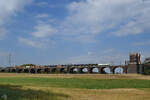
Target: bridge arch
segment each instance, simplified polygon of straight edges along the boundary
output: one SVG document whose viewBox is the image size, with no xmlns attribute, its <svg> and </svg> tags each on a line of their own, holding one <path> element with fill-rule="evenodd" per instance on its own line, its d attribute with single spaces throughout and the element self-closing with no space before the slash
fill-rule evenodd
<svg viewBox="0 0 150 100">
<path fill-rule="evenodd" d="M 33 67 L 30 71 L 30 73 L 36 73 L 36 69 L 34 68 Z"/>
<path fill-rule="evenodd" d="M 19 73 L 23 72 L 23 69 L 17 69 L 17 73 Z"/>
<path fill-rule="evenodd" d="M 89 71 L 90 70 L 86 67 L 82 67 L 84 68 L 81 68 L 81 73 L 88 73 Z"/>
<path fill-rule="evenodd" d="M 46 73 L 50 73 L 50 68 L 45 68 L 44 71 Z"/>
<path fill-rule="evenodd" d="M 16 69 L 12 69 L 11 72 L 15 73 L 16 71 L 17 73 Z"/>
<path fill-rule="evenodd" d="M 1 72 L 6 72 L 6 70 L 5 69 L 1 69 Z"/>
<path fill-rule="evenodd" d="M 111 68 L 109 67 L 102 67 L 101 69 L 101 73 L 104 74 L 110 74 L 111 72 Z"/>
<path fill-rule="evenodd" d="M 42 69 L 37 69 L 37 73 L 41 73 L 42 71 Z"/>
<path fill-rule="evenodd" d="M 60 73 L 65 73 L 65 68 L 60 68 Z"/>
<path fill-rule="evenodd" d="M 57 68 L 52 68 L 51 71 L 53 73 L 57 72 Z"/>
<path fill-rule="evenodd" d="M 24 73 L 29 73 L 30 72 L 29 69 L 24 69 Z"/>
<path fill-rule="evenodd" d="M 124 69 L 125 68 L 121 67 L 117 66 L 119 67 L 114 67 L 113 69 L 113 73 L 116 74 L 123 74 L 124 73 Z"/>
<path fill-rule="evenodd" d="M 93 73 L 99 73 L 99 68 L 95 67 L 94 67 L 90 69 L 90 72 Z"/>
<path fill-rule="evenodd" d="M 70 69 L 70 73 L 78 73 L 79 71 L 80 70 L 76 67 L 74 67 Z"/>
</svg>

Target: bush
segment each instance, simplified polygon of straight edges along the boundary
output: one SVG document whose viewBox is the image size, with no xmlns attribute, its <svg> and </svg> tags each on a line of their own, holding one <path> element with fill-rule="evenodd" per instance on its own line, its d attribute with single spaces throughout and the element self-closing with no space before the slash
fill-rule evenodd
<svg viewBox="0 0 150 100">
<path fill-rule="evenodd" d="M 150 75 L 150 65 L 146 65 L 148 66 L 144 66 L 144 74 L 146 75 Z"/>
</svg>

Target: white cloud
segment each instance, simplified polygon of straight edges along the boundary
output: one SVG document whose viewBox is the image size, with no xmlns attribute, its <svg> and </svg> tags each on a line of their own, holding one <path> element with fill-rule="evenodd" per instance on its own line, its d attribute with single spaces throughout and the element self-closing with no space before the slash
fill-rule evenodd
<svg viewBox="0 0 150 100">
<path fill-rule="evenodd" d="M 88 54 L 89 55 L 93 55 L 94 53 L 89 51 Z"/>
<path fill-rule="evenodd" d="M 44 2 L 39 2 L 35 4 L 38 6 L 48 6 L 49 4 L 48 3 L 43 1 Z"/>
<path fill-rule="evenodd" d="M 0 32 L 0 36 L 1 40 L 2 38 L 6 33 L 5 24 L 9 23 L 8 22 L 8 18 L 11 16 L 16 14 L 17 12 L 22 10 L 26 4 L 27 4 L 32 2 L 32 0 L 0 0 L 0 27 L 1 27 Z"/>
<path fill-rule="evenodd" d="M 43 38 L 54 35 L 57 31 L 57 30 L 53 28 L 50 24 L 43 23 L 38 23 L 35 27 L 34 26 L 35 32 L 30 33 L 35 37 L 39 38 Z"/>
<path fill-rule="evenodd" d="M 50 16 L 47 14 L 39 14 L 35 17 L 38 18 L 48 18 Z"/>
<path fill-rule="evenodd" d="M 39 1 L 41 2 L 36 2 L 35 4 L 40 7 L 55 8 L 65 7 L 63 6 L 65 5 L 60 3 L 54 4 L 48 3 L 47 1 Z"/>
<path fill-rule="evenodd" d="M 104 50 L 104 53 L 108 54 L 106 53 L 111 53 L 115 51 L 115 49 L 113 48 L 109 48 L 111 49 Z"/>
<path fill-rule="evenodd" d="M 144 2 L 141 0 L 82 0 L 77 2 L 73 2 L 67 6 L 68 14 L 64 19 L 65 20 L 61 21 L 54 22 L 52 21 L 57 21 L 51 18 L 47 18 L 49 14 L 40 14 L 35 17 L 40 18 L 45 18 L 53 23 L 56 23 L 54 27 L 53 24 L 47 23 L 38 23 L 34 28 L 35 31 L 31 33 L 33 37 L 40 38 L 44 38 L 52 36 L 57 33 L 61 34 L 64 38 L 65 40 L 69 40 L 78 41 L 82 43 L 93 43 L 97 42 L 96 37 L 99 34 L 108 34 L 117 36 L 121 36 L 134 35 L 141 34 L 145 32 L 150 32 L 150 17 L 149 19 L 150 13 L 150 2 Z M 50 5 L 46 2 L 39 2 L 38 5 Z"/>
<path fill-rule="evenodd" d="M 37 20 L 37 23 L 33 28 L 34 31 L 29 34 L 28 33 L 29 37 L 27 38 L 19 37 L 18 40 L 19 42 L 26 45 L 27 46 L 38 48 L 47 48 L 51 47 L 49 48 L 53 48 L 55 47 L 55 43 L 52 39 L 51 41 L 51 37 L 55 35 L 56 33 L 57 35 L 57 30 L 53 27 L 52 26 L 49 21 L 47 22 L 41 20 Z"/>
<path fill-rule="evenodd" d="M 73 2 L 67 6 L 68 14 L 64 20 L 60 21 L 57 19 L 54 20 L 53 18 L 47 18 L 47 22 L 42 22 L 42 21 L 38 19 L 39 22 L 34 28 L 35 31 L 30 34 L 35 38 L 49 38 L 54 35 L 56 34 L 60 34 L 65 40 L 69 40 L 78 41 L 84 43 L 93 43 L 97 42 L 96 36 L 100 34 L 109 34 L 117 36 L 121 36 L 134 35 L 141 34 L 145 32 L 150 32 L 150 17 L 149 19 L 150 13 L 150 2 L 144 2 L 141 0 L 82 0 L 77 2 Z M 41 14 L 36 17 L 40 18 L 44 18 L 48 17 L 48 14 Z M 40 2 L 39 5 L 50 5 L 46 2 Z"/>
<path fill-rule="evenodd" d="M 149 19 L 150 13 L 150 2 L 144 2 L 141 0 L 82 0 L 79 2 L 74 2 L 70 4 L 67 8 L 69 12 L 69 14 L 63 22 L 62 21 L 61 27 L 62 33 L 69 35 L 77 35 L 77 33 L 79 37 L 85 36 L 89 36 L 93 39 L 97 34 L 102 34 L 107 31 L 113 35 L 120 36 L 132 35 L 141 34 L 145 32 L 146 31 L 150 31 L 149 26 L 150 28 L 150 17 Z M 84 40 L 83 38 L 79 40 Z"/>
<path fill-rule="evenodd" d="M 45 48 L 46 44 L 45 46 L 45 41 L 41 40 L 36 40 L 25 38 L 19 37 L 18 39 L 20 43 L 24 44 L 31 47 L 40 48 Z"/>
<path fill-rule="evenodd" d="M 73 34 L 73 36 L 69 35 L 70 36 L 66 36 L 62 39 L 66 40 L 73 41 L 85 44 L 88 43 L 96 43 L 97 41 L 98 40 L 94 39 L 94 37 L 90 35 L 78 35 L 74 36 Z"/>
</svg>

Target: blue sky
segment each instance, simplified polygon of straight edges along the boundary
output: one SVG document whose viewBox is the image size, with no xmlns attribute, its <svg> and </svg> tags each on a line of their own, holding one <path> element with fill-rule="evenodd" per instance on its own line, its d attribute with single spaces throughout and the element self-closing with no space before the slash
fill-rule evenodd
<svg viewBox="0 0 150 100">
<path fill-rule="evenodd" d="M 8 66 L 8 54 L 11 53 L 12 55 L 12 64 L 16 65 L 28 63 L 41 64 L 60 64 L 83 63 L 101 63 L 120 64 L 120 61 L 123 65 L 125 59 L 128 59 L 129 52 L 140 52 L 142 55 L 142 60 L 146 57 L 150 57 L 150 17 L 150 0 L 6 0 L 0 0 L 0 61 L 0 65 L 4 66 Z"/>
</svg>

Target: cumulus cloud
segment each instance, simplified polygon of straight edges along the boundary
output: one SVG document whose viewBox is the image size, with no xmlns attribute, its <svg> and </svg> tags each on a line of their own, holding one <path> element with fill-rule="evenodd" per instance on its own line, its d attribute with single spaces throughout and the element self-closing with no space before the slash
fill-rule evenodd
<svg viewBox="0 0 150 100">
<path fill-rule="evenodd" d="M 46 44 L 45 46 L 46 39 L 45 41 L 41 40 L 31 39 L 20 37 L 18 39 L 20 43 L 25 44 L 27 46 L 38 48 L 45 48 Z"/>
<path fill-rule="evenodd" d="M 30 33 L 35 37 L 40 38 L 44 38 L 52 35 L 56 33 L 57 31 L 57 30 L 53 28 L 50 24 L 43 23 L 39 23 L 34 27 L 35 31 L 35 32 Z"/>
<path fill-rule="evenodd" d="M 52 39 L 51 41 L 51 37 L 55 35 L 56 33 L 57 35 L 57 30 L 48 22 L 43 21 L 41 20 L 37 20 L 37 24 L 33 27 L 33 32 L 32 32 L 26 35 L 30 36 L 25 38 L 23 37 L 19 37 L 18 40 L 19 42 L 27 46 L 38 48 L 46 48 L 51 47 L 51 48 L 55 47 L 55 43 Z"/>
<path fill-rule="evenodd" d="M 38 23 L 34 28 L 35 31 L 31 33 L 32 35 L 33 36 L 39 38 L 43 38 L 52 36 L 57 33 L 57 34 L 61 34 L 65 40 L 69 40 L 78 41 L 84 43 L 94 43 L 98 40 L 96 40 L 96 36 L 100 34 L 108 34 L 116 36 L 121 36 L 134 35 L 141 34 L 146 32 L 150 32 L 150 17 L 149 19 L 150 13 L 150 3 L 149 1 L 143 2 L 143 0 L 83 0 L 79 1 L 76 1 L 69 4 L 67 6 L 68 15 L 62 21 L 55 23 L 56 25 L 54 26 L 50 24 L 46 23 Z M 35 17 L 40 18 L 44 18 L 48 20 L 50 20 L 53 18 L 47 18 L 49 14 L 41 14 Z M 38 4 L 43 5 L 48 5 L 48 3 L 46 2 L 41 2 Z"/>
<path fill-rule="evenodd" d="M 47 18 L 49 14 L 41 14 L 35 17 L 40 18 L 44 18 L 51 23 L 38 23 L 33 29 L 35 30 L 30 34 L 35 38 L 43 38 L 43 39 L 47 37 L 49 38 L 55 34 L 59 34 L 64 38 L 62 39 L 69 40 L 78 41 L 84 43 L 93 43 L 97 42 L 97 41 L 96 37 L 103 34 L 109 34 L 113 36 L 120 36 L 135 35 L 150 32 L 149 26 L 150 28 L 150 17 L 149 19 L 150 13 L 150 3 L 148 0 L 143 2 L 143 0 L 80 0 L 79 2 L 75 1 L 67 5 L 67 9 L 68 13 L 64 19 L 64 20 L 59 21 L 59 18 L 54 20 L 58 22 L 56 24 L 52 18 Z M 39 5 L 50 5 L 46 2 L 40 2 Z M 51 24 L 52 23 L 55 23 L 55 25 Z M 39 19 L 37 20 L 40 22 Z"/>
<path fill-rule="evenodd" d="M 49 24 L 45 22 L 41 21 L 40 20 L 37 24 L 33 29 L 35 30 L 29 34 L 28 33 L 29 37 L 23 38 L 25 37 L 19 37 L 18 40 L 19 42 L 27 46 L 33 47 L 36 48 L 46 48 L 50 46 L 50 47 L 54 47 L 55 43 L 55 42 L 50 39 L 50 37 L 56 34 L 57 30 L 56 30 Z"/>
<path fill-rule="evenodd" d="M 1 26 L 0 31 L 0 38 L 2 38 L 6 33 L 5 24 L 9 23 L 8 22 L 8 18 L 11 16 L 16 14 L 17 12 L 22 10 L 26 4 L 33 2 L 31 1 L 33 0 L 0 0 L 0 28 Z"/>
<path fill-rule="evenodd" d="M 104 50 L 104 52 L 105 54 L 114 52 L 116 50 L 113 48 L 109 48 L 111 49 Z"/>
<path fill-rule="evenodd" d="M 74 36 L 68 35 L 70 36 L 65 36 L 64 39 L 65 40 L 73 41 L 86 44 L 91 43 L 96 43 L 97 41 L 98 40 L 94 39 L 94 37 L 90 35 L 72 35 Z"/>
<path fill-rule="evenodd" d="M 39 2 L 35 4 L 38 6 L 48 6 L 49 4 L 48 3 L 43 1 L 44 2 Z"/>
<path fill-rule="evenodd" d="M 150 31 L 149 29 L 150 23 L 150 17 L 149 19 L 150 13 L 150 2 L 143 2 L 143 0 L 82 0 L 79 2 L 74 2 L 70 4 L 67 8 L 69 12 L 69 14 L 61 25 L 63 32 L 64 33 L 70 35 L 78 34 L 81 37 L 86 35 L 91 36 L 94 38 L 93 36 L 95 36 L 98 34 L 102 34 L 105 32 L 109 31 L 109 35 L 110 34 L 118 36 L 123 36 L 140 34 L 144 33 L 146 31 Z"/>
<path fill-rule="evenodd" d="M 38 18 L 48 18 L 49 16 L 49 15 L 45 13 L 46 14 L 42 13 L 44 14 L 39 14 L 35 17 Z"/>
</svg>

